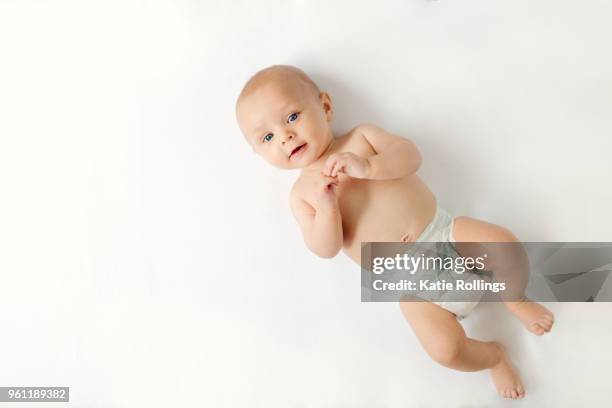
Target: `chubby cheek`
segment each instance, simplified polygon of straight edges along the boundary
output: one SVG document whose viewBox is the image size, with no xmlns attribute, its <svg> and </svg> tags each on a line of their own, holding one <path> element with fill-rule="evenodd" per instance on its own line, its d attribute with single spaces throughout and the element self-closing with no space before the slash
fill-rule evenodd
<svg viewBox="0 0 612 408">
<path fill-rule="evenodd" d="M 288 158 L 281 154 L 277 152 L 273 153 L 267 152 L 264 154 L 260 154 L 266 161 L 277 168 L 286 169 L 292 168 L 291 164 L 288 159 Z"/>
<path fill-rule="evenodd" d="M 309 139 L 317 145 L 320 145 L 325 138 L 326 134 L 328 130 L 326 123 L 317 122 L 317 123 L 311 125 L 307 130 L 309 135 Z"/>
</svg>

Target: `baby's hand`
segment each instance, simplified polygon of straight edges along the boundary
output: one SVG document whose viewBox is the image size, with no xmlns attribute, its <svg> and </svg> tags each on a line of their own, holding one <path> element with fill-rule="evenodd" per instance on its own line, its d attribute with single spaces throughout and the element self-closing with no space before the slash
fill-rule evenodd
<svg viewBox="0 0 612 408">
<path fill-rule="evenodd" d="M 325 203 L 334 203 L 337 199 L 335 188 L 337 187 L 338 183 L 338 177 L 331 177 L 326 175 L 321 172 L 318 176 L 316 180 L 315 190 L 318 199 Z"/>
<path fill-rule="evenodd" d="M 368 160 L 349 152 L 344 152 L 340 153 L 335 153 L 330 155 L 326 161 L 324 168 L 324 174 L 335 178 L 340 171 L 352 177 L 364 179 L 369 177 L 370 171 L 370 164 Z"/>
</svg>

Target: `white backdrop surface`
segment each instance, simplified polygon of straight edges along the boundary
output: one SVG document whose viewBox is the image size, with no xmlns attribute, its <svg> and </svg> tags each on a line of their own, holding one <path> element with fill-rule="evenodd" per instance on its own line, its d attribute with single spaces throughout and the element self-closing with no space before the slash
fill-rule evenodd
<svg viewBox="0 0 612 408">
<path fill-rule="evenodd" d="M 395 304 L 360 304 L 359 269 L 345 255 L 326 261 L 307 252 L 287 204 L 288 191 L 297 174 L 273 169 L 253 154 L 242 139 L 234 120 L 234 101 L 244 81 L 255 71 L 276 62 L 301 66 L 335 102 L 335 130 L 340 132 L 367 121 L 414 140 L 425 158 L 420 174 L 448 210 L 505 225 L 524 241 L 611 241 L 612 176 L 612 57 L 610 53 L 612 6 L 608 1 L 444 0 L 379 1 L 55 1 L 3 0 L 0 9 L 0 386 L 70 386 L 72 407 L 477 407 L 506 406 L 496 395 L 486 373 L 459 373 L 437 366 L 425 355 Z M 609 399 L 607 373 L 612 362 L 610 304 L 548 304 L 558 317 L 553 333 L 540 339 L 526 332 L 497 305 L 480 305 L 464 323 L 469 336 L 505 342 L 525 381 L 528 397 L 512 406 L 603 406 Z"/>
</svg>

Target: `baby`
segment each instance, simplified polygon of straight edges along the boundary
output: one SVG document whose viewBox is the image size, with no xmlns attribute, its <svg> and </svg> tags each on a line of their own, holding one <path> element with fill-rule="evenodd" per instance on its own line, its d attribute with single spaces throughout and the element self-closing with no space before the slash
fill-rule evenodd
<svg viewBox="0 0 612 408">
<path fill-rule="evenodd" d="M 290 206 L 308 248 L 320 257 L 329 258 L 336 256 L 341 249 L 360 265 L 361 242 L 406 242 L 437 241 L 452 242 L 456 248 L 460 242 L 519 242 L 508 229 L 469 217 L 453 217 L 437 205 L 434 195 L 417 175 L 422 158 L 414 143 L 371 124 L 358 125 L 343 136 L 335 137 L 330 128 L 333 112 L 332 100 L 303 71 L 291 66 L 276 65 L 259 71 L 246 83 L 236 103 L 236 115 L 240 129 L 253 150 L 273 165 L 282 169 L 302 169 L 290 193 Z M 468 338 L 458 320 L 467 315 L 476 303 L 460 302 L 400 302 L 401 310 L 425 350 L 433 360 L 447 367 L 463 371 L 489 370 L 499 394 L 506 398 L 517 399 L 525 396 L 525 389 L 502 346 L 496 342 L 485 342 Z M 527 329 L 539 336 L 551 330 L 554 318 L 552 313 L 543 306 L 522 297 L 522 301 L 504 302 L 508 310 L 519 319 Z"/>
</svg>

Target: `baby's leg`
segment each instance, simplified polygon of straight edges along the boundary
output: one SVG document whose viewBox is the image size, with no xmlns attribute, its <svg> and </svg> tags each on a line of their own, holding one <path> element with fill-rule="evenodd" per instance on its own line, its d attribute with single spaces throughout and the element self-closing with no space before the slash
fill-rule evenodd
<svg viewBox="0 0 612 408">
<path fill-rule="evenodd" d="M 504 246 L 504 248 L 488 246 L 498 252 L 497 256 L 489 256 L 484 263 L 487 270 L 491 270 L 500 280 L 512 285 L 511 291 L 507 297 L 513 301 L 504 301 L 505 306 L 518 318 L 519 318 L 527 329 L 538 336 L 550 331 L 554 322 L 554 316 L 551 311 L 539 304 L 528 300 L 523 293 L 529 277 L 529 260 L 521 244 Z M 454 223 L 453 234 L 457 251 L 464 256 L 475 256 L 468 253 L 476 248 L 474 244 L 461 244 L 461 242 L 496 242 L 519 243 L 518 239 L 508 230 L 499 226 L 468 217 L 457 217 Z M 509 251 L 507 256 L 500 252 Z"/>
<path fill-rule="evenodd" d="M 483 342 L 466 337 L 463 328 L 452 313 L 433 303 L 413 301 L 414 302 L 400 302 L 401 310 L 427 353 L 436 362 L 447 367 L 462 371 L 477 371 L 485 369 L 491 369 L 491 377 L 500 395 L 514 399 L 523 397 L 525 393 L 521 380 L 513 368 L 503 348 L 496 342 Z"/>
</svg>

